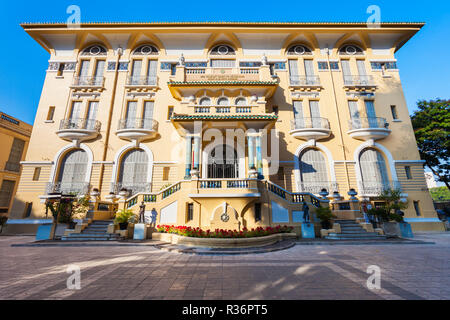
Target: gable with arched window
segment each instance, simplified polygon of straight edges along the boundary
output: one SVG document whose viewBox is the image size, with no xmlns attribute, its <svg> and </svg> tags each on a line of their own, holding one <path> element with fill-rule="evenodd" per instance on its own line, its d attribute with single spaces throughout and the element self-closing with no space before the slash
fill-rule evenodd
<svg viewBox="0 0 450 320">
<path fill-rule="evenodd" d="M 96 45 L 89 46 L 81 51 L 80 57 L 80 61 L 78 71 L 78 77 L 75 78 L 75 85 L 86 86 L 102 86 L 104 81 L 104 73 L 106 66 L 106 59 L 107 51 L 105 47 L 101 45 Z"/>
<path fill-rule="evenodd" d="M 157 79 L 157 70 L 158 60 L 154 56 L 158 55 L 159 53 L 158 49 L 154 46 L 149 44 L 144 44 L 136 48 L 132 53 L 131 71 L 127 82 L 128 85 L 156 85 Z"/>
<path fill-rule="evenodd" d="M 356 45 L 352 44 L 345 44 L 347 45 L 343 45 L 339 50 L 339 54 L 342 55 L 351 55 L 349 56 L 356 55 L 363 55 L 364 53 L 363 49 L 360 47 Z"/>
<path fill-rule="evenodd" d="M 290 55 L 312 55 L 312 50 L 306 46 L 305 45 L 297 44 L 292 46 L 287 50 L 287 54 Z"/>
<path fill-rule="evenodd" d="M 223 44 L 222 45 L 218 45 L 212 48 L 210 52 L 211 59 L 210 60 L 210 66 L 213 68 L 234 68 L 236 63 L 235 59 L 230 59 L 229 60 L 229 56 L 234 58 L 235 54 L 235 51 L 231 46 Z"/>
</svg>

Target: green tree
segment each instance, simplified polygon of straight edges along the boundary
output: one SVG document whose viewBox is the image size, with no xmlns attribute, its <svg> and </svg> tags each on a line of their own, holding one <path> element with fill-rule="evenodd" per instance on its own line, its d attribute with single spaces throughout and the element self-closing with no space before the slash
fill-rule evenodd
<svg viewBox="0 0 450 320">
<path fill-rule="evenodd" d="M 430 168 L 434 175 L 450 189 L 450 138 L 449 134 L 450 128 L 450 100 L 445 100 L 438 99 L 427 101 L 424 100 L 418 101 L 417 105 L 419 110 L 414 112 L 412 118 L 412 122 L 421 158 L 425 161 L 426 166 Z"/>
<path fill-rule="evenodd" d="M 435 187 L 437 188 L 432 188 L 429 190 L 432 197 L 434 201 L 449 201 L 450 199 L 450 190 L 445 187 Z"/>
<path fill-rule="evenodd" d="M 403 217 L 399 213 L 402 209 L 406 209 L 408 206 L 408 201 L 402 201 L 402 194 L 401 190 L 395 189 L 386 189 L 378 196 L 378 200 L 384 204 L 376 208 L 370 209 L 368 213 L 372 215 L 378 216 L 382 221 L 388 222 L 393 220 L 399 222 L 403 222 Z"/>
</svg>

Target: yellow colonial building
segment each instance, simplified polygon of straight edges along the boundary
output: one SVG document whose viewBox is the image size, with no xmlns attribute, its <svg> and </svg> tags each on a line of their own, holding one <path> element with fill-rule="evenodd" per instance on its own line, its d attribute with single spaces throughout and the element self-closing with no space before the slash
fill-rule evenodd
<svg viewBox="0 0 450 320">
<path fill-rule="evenodd" d="M 137 212 L 143 200 L 147 210 L 157 210 L 157 223 L 231 229 L 284 224 L 299 227 L 303 220 L 302 201 L 307 202 L 312 210 L 331 201 L 348 201 L 348 190 L 355 189 L 359 200 L 371 201 L 374 206 L 381 191 L 390 188 L 401 189 L 403 197 L 410 202 L 404 217 L 415 230 L 443 230 L 429 195 L 400 80 L 395 53 L 424 25 L 420 23 L 384 23 L 378 28 L 360 23 L 85 23 L 69 28 L 64 24 L 22 24 L 24 30 L 50 54 L 49 63 L 21 180 L 11 214 L 11 219 L 27 219 L 36 223 L 45 217 L 45 200 L 57 193 L 90 194 L 94 202 L 106 204 L 116 202 Z M 97 205 L 93 219 L 105 219 Z M 39 179 L 32 179 L 36 169 L 40 172 Z M 31 203 L 30 216 L 24 206 Z"/>
<path fill-rule="evenodd" d="M 5 113 L 0 112 L 0 198 L 0 216 L 8 216 L 12 203 L 13 199 L 19 183 L 21 168 L 20 162 L 25 159 L 25 155 L 27 151 L 29 141 L 32 129 L 32 126 Z M 31 207 L 25 207 L 25 215 L 31 213 Z"/>
</svg>

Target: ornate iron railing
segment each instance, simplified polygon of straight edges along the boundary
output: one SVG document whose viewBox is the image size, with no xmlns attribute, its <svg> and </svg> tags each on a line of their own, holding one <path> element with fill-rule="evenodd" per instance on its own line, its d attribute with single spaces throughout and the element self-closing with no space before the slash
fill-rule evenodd
<svg viewBox="0 0 450 320">
<path fill-rule="evenodd" d="M 157 83 L 157 77 L 155 76 L 128 76 L 127 78 L 126 85 L 137 86 L 155 86 Z"/>
<path fill-rule="evenodd" d="M 338 191 L 338 183 L 333 181 L 314 181 L 308 182 L 302 181 L 298 183 L 298 190 L 301 192 L 306 192 L 314 194 L 318 194 L 323 190 L 321 189 L 326 189 L 330 194 L 334 192 L 334 191 Z"/>
<path fill-rule="evenodd" d="M 72 182 L 65 183 L 63 182 L 57 182 L 55 183 L 49 183 L 47 184 L 46 193 L 49 194 L 60 193 L 64 194 L 68 194 L 83 195 L 88 194 L 90 188 L 90 184 L 85 182 L 78 183 Z"/>
<path fill-rule="evenodd" d="M 101 122 L 97 120 L 80 118 L 76 118 L 78 119 L 64 119 L 60 121 L 59 131 L 60 130 L 68 130 L 73 129 L 82 130 L 86 130 L 99 132 L 101 128 Z"/>
<path fill-rule="evenodd" d="M 302 129 L 311 128 L 326 129 L 330 129 L 330 127 L 328 119 L 319 117 L 311 117 L 313 118 L 306 117 L 308 118 L 303 118 L 295 119 L 291 120 L 291 130 L 295 130 Z"/>
<path fill-rule="evenodd" d="M 375 86 L 375 83 L 373 79 L 374 79 L 372 75 L 344 75 L 344 85 L 347 86 Z"/>
<path fill-rule="evenodd" d="M 118 126 L 118 130 L 131 129 L 146 129 L 154 131 L 158 131 L 158 121 L 155 120 L 150 118 L 133 118 L 129 119 L 120 119 L 119 122 Z"/>
<path fill-rule="evenodd" d="M 383 128 L 388 129 L 389 125 L 385 118 L 375 117 L 370 117 L 366 118 L 362 117 L 364 118 L 354 118 L 349 120 L 349 126 L 350 130 L 362 129 L 375 128 Z"/>
<path fill-rule="evenodd" d="M 320 84 L 320 80 L 319 76 L 303 76 L 297 75 L 299 76 L 294 75 L 290 75 L 290 85 L 293 86 L 319 86 Z"/>
<path fill-rule="evenodd" d="M 128 191 L 129 195 L 133 195 L 142 192 L 150 192 L 151 188 L 151 183 L 122 183 L 118 182 L 116 183 L 112 183 L 111 186 L 111 191 L 117 194 L 123 189 L 125 189 Z"/>
<path fill-rule="evenodd" d="M 385 182 L 379 181 L 359 181 L 358 184 L 359 195 L 367 195 L 376 196 L 380 195 L 383 191 L 392 189 L 393 190 L 401 190 L 401 185 L 399 181 L 383 181 Z"/>
<path fill-rule="evenodd" d="M 73 86 L 82 87 L 84 86 L 89 87 L 103 87 L 104 85 L 104 77 L 86 76 L 75 76 L 73 82 Z"/>
</svg>

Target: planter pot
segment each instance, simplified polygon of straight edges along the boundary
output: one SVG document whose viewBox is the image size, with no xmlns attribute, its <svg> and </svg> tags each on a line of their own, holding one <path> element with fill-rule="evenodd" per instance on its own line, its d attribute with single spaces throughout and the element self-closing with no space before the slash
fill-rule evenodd
<svg viewBox="0 0 450 320">
<path fill-rule="evenodd" d="M 68 229 L 75 229 L 75 227 L 77 223 L 73 221 L 68 224 Z"/>
<path fill-rule="evenodd" d="M 321 221 L 321 225 L 323 229 L 331 229 L 331 222 L 329 221 Z"/>
<path fill-rule="evenodd" d="M 66 229 L 69 229 L 69 225 L 65 223 L 58 223 L 56 227 L 55 233 L 55 237 L 59 237 L 63 236 Z"/>
<path fill-rule="evenodd" d="M 387 237 L 401 237 L 401 231 L 398 223 L 396 222 L 383 222 L 382 224 L 382 228 L 384 232 Z"/>
<path fill-rule="evenodd" d="M 119 223 L 119 229 L 122 230 L 127 230 L 128 224 L 128 222 L 122 222 L 124 223 Z"/>
</svg>

